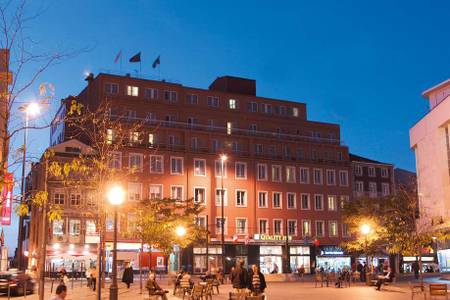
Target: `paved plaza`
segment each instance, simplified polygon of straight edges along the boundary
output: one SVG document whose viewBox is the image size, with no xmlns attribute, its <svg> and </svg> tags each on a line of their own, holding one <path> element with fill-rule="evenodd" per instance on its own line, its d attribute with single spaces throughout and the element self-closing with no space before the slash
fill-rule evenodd
<svg viewBox="0 0 450 300">
<path fill-rule="evenodd" d="M 309 280 L 303 282 L 272 282 L 268 283 L 268 288 L 266 292 L 268 300 L 311 299 L 326 300 L 324 299 L 340 300 L 361 299 L 368 300 L 411 299 L 411 295 L 407 281 L 403 281 L 391 286 L 386 286 L 380 291 L 376 291 L 374 287 L 369 287 L 359 283 L 353 284 L 350 288 L 320 287 L 315 287 L 313 282 Z M 79 281 L 68 285 L 68 300 L 95 300 L 95 293 L 85 286 L 85 280 L 82 285 Z M 137 277 L 129 290 L 125 285 L 120 282 L 119 300 L 138 300 L 145 299 L 145 293 L 140 295 L 139 280 Z M 228 293 L 232 290 L 231 285 L 225 284 L 220 287 L 220 294 L 212 296 L 214 300 L 223 300 L 228 299 Z M 167 280 L 160 280 L 162 287 L 171 291 L 173 287 L 167 285 Z M 46 295 L 45 299 L 50 299 L 50 283 L 46 284 Z M 103 290 L 102 299 L 109 299 L 108 287 Z M 181 296 L 174 296 L 169 292 L 169 300 L 180 300 Z M 38 299 L 37 294 L 32 295 L 28 295 L 26 299 L 33 300 Z M 414 297 L 416 299 L 423 299 L 423 295 Z M 21 297 L 15 297 L 12 299 L 24 299 L 22 295 Z M 426 280 L 438 281 L 438 278 Z M 439 281 L 443 283 L 449 283 L 445 281 Z"/>
</svg>

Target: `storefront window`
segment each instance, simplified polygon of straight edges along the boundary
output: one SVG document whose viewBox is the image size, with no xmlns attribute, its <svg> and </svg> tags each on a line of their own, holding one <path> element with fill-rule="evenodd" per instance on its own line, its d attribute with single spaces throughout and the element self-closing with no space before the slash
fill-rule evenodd
<svg viewBox="0 0 450 300">
<path fill-rule="evenodd" d="M 72 219 L 74 220 L 70 220 L 69 225 L 69 234 L 73 236 L 79 236 L 80 234 L 81 221 L 80 220 Z"/>
<path fill-rule="evenodd" d="M 64 235 L 64 220 L 54 220 L 53 223 L 53 235 L 56 236 L 60 236 Z"/>
<path fill-rule="evenodd" d="M 282 273 L 282 246 L 260 246 L 260 266 L 261 272 L 266 274 L 271 273 Z"/>
<path fill-rule="evenodd" d="M 310 247 L 306 246 L 291 246 L 290 249 L 290 254 L 293 255 L 310 255 Z"/>
<path fill-rule="evenodd" d="M 336 272 L 341 270 L 345 267 L 350 268 L 351 264 L 351 258 L 349 257 L 332 257 L 318 256 L 316 259 L 316 264 L 318 269 L 322 268 L 326 271 L 332 272 L 332 271 Z"/>
<path fill-rule="evenodd" d="M 86 220 L 86 233 L 87 235 L 91 235 L 96 233 L 96 226 L 95 221 L 91 220 Z"/>
</svg>

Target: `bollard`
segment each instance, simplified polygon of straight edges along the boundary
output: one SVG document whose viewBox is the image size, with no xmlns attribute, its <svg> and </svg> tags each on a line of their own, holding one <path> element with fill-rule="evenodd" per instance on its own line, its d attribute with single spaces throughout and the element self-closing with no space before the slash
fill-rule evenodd
<svg viewBox="0 0 450 300">
<path fill-rule="evenodd" d="M 54 279 L 54 277 L 51 282 L 51 295 L 53 292 Z"/>
<path fill-rule="evenodd" d="M 10 285 L 8 282 L 8 300 L 10 300 Z"/>
<path fill-rule="evenodd" d="M 24 291 L 23 293 L 25 300 L 27 296 L 27 288 L 26 290 L 27 284 L 27 280 L 25 280 L 24 285 Z"/>
</svg>

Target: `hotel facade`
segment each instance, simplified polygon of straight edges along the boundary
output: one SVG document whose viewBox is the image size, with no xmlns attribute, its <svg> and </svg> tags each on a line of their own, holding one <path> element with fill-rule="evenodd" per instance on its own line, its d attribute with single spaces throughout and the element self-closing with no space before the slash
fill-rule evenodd
<svg viewBox="0 0 450 300">
<path fill-rule="evenodd" d="M 130 132 L 130 143 L 115 153 L 112 165 L 116 168 L 134 168 L 139 174 L 125 184 L 129 196 L 124 205 L 142 200 L 167 197 L 184 199 L 193 198 L 205 208 L 196 221 L 209 229 L 210 235 L 208 243 L 195 245 L 172 254 L 169 260 L 155 249 L 156 254 L 148 259 L 150 268 L 158 267 L 175 270 L 182 267 L 195 273 L 202 273 L 208 268 L 220 268 L 224 260 L 226 273 L 238 257 L 248 264 L 258 264 L 264 273 L 289 271 L 304 265 L 307 272 L 316 267 L 339 268 L 350 263 L 350 257 L 346 256 L 338 246 L 341 241 L 349 237 L 347 226 L 342 224 L 340 211 L 342 203 L 349 201 L 353 191 L 351 168 L 348 149 L 341 141 L 339 125 L 308 120 L 305 103 L 256 96 L 256 81 L 229 76 L 219 77 L 206 89 L 187 87 L 180 84 L 108 74 L 87 77 L 87 87 L 75 98 L 92 109 L 106 100 L 111 104 L 111 116 L 117 114 L 126 115 L 124 122 L 141 122 L 145 125 L 136 132 Z M 67 245 L 57 245 L 58 249 L 68 249 L 76 257 L 82 257 L 95 246 L 95 240 L 87 240 L 87 232 L 96 231 L 92 221 L 85 218 L 76 206 L 80 207 L 90 201 L 86 193 L 65 188 L 49 190 L 50 202 L 62 203 L 68 208 L 75 202 L 75 209 L 65 211 L 63 221 L 50 224 L 49 236 L 60 235 Z M 140 242 L 119 233 L 119 261 L 138 261 Z M 64 123 L 55 121 L 51 130 L 51 147 L 73 143 L 82 148 L 83 141 L 74 141 Z M 55 252 L 51 238 L 47 248 L 50 259 L 61 261 L 62 251 Z M 122 212 L 119 226 L 125 226 L 134 217 Z M 55 118 L 56 121 L 66 114 L 64 103 Z M 221 223 L 224 222 L 224 254 L 221 245 Z M 222 195 L 224 200 L 224 219 L 220 218 Z M 107 243 L 113 239 L 107 222 Z M 36 244 L 36 238 L 30 234 L 30 247 Z M 77 243 L 70 243 L 71 237 L 78 236 Z M 113 139 L 114 134 L 112 129 L 107 135 Z M 222 167 L 221 155 L 226 157 Z"/>
</svg>

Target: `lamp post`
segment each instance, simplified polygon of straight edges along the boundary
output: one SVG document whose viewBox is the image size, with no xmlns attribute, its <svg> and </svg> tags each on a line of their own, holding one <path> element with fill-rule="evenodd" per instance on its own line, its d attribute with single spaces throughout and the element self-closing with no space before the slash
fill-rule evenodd
<svg viewBox="0 0 450 300">
<path fill-rule="evenodd" d="M 365 238 L 364 245 L 364 250 L 366 257 L 367 268 L 368 266 L 369 268 L 369 259 L 367 251 L 368 243 L 368 238 L 367 240 L 368 235 L 371 231 L 371 229 L 370 225 L 366 224 L 363 224 L 360 229 L 361 233 L 363 234 Z"/>
<path fill-rule="evenodd" d="M 40 111 L 40 108 L 38 104 L 33 102 L 27 104 L 20 107 L 19 106 L 19 110 L 25 113 L 25 123 L 23 141 L 22 169 L 21 180 L 21 203 L 24 203 L 25 199 L 25 182 L 26 160 L 27 143 L 28 135 L 29 118 L 38 115 Z M 17 257 L 18 269 L 21 270 L 23 269 L 22 262 L 23 264 L 23 231 L 24 219 L 21 215 L 19 219 L 18 242 L 18 248 Z"/>
<path fill-rule="evenodd" d="M 227 161 L 227 157 L 224 153 L 220 156 L 221 164 L 221 242 L 222 262 L 223 274 L 225 274 L 225 246 L 224 241 L 225 237 L 224 232 L 224 178 L 225 170 L 224 170 L 226 159 Z"/>
<path fill-rule="evenodd" d="M 111 276 L 112 282 L 110 286 L 110 300 L 117 300 L 118 298 L 117 272 L 117 232 L 118 206 L 122 204 L 124 200 L 124 196 L 125 192 L 120 186 L 113 186 L 109 191 L 107 196 L 110 203 L 114 208 L 114 221 L 113 244 L 113 257 L 112 272 Z"/>
</svg>

